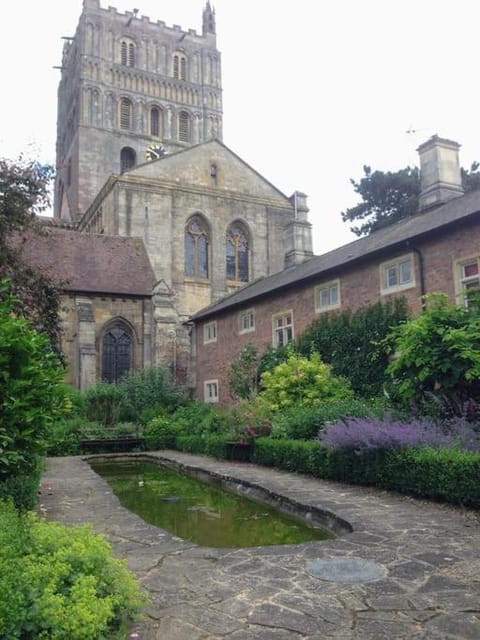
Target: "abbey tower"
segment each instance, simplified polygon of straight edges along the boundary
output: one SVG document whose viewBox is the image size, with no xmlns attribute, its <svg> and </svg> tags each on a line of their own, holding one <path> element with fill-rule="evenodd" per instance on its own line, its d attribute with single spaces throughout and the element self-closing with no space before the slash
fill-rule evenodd
<svg viewBox="0 0 480 640">
<path fill-rule="evenodd" d="M 57 172 L 54 217 L 75 221 L 84 213 L 111 174 L 118 174 L 145 162 L 148 147 L 153 147 L 152 157 L 206 141 L 212 138 L 222 139 L 221 58 L 216 46 L 215 13 L 208 1 L 203 11 L 203 25 L 201 35 L 192 29 L 184 31 L 177 25 L 170 27 L 161 21 L 155 22 L 135 12 L 120 13 L 113 7 L 101 9 L 99 0 L 84 0 L 82 13 L 74 37 L 65 39 L 58 96 L 57 137 Z"/>
</svg>

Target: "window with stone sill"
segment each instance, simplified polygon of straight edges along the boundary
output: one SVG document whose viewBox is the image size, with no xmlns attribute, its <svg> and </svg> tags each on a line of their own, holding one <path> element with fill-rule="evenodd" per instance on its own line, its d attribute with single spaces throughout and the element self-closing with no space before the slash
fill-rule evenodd
<svg viewBox="0 0 480 640">
<path fill-rule="evenodd" d="M 203 334 L 204 340 L 204 344 L 216 342 L 217 338 L 217 325 L 216 321 L 205 323 Z"/>
<path fill-rule="evenodd" d="M 402 256 L 390 261 L 382 263 L 380 266 L 381 288 L 381 294 L 387 294 L 404 290 L 415 286 L 414 269 L 414 265 L 413 254 Z"/>
<path fill-rule="evenodd" d="M 480 277 L 479 258 L 475 257 L 467 260 L 461 261 L 456 264 L 456 287 L 457 289 L 459 302 L 466 307 L 471 306 L 473 304 L 478 305 L 478 296 L 480 293 Z M 475 296 L 475 300 L 472 300 L 472 296 Z"/>
<path fill-rule="evenodd" d="M 317 312 L 323 312 L 338 308 L 341 306 L 340 297 L 340 280 L 336 280 L 315 287 L 315 307 Z"/>
<path fill-rule="evenodd" d="M 208 380 L 204 382 L 204 401 L 207 403 L 215 403 L 219 401 L 219 389 L 218 380 Z"/>
<path fill-rule="evenodd" d="M 239 333 L 241 334 L 255 331 L 255 317 L 253 308 L 242 312 L 239 315 Z"/>
<path fill-rule="evenodd" d="M 291 311 L 286 312 L 274 315 L 272 319 L 273 325 L 273 347 L 279 347 L 285 346 L 293 340 L 293 312 Z"/>
</svg>

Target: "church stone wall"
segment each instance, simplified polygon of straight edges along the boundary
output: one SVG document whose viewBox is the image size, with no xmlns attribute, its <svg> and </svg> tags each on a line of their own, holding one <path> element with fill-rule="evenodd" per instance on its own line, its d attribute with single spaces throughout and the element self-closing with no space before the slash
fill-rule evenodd
<svg viewBox="0 0 480 640">
<path fill-rule="evenodd" d="M 101 379 L 102 338 L 105 327 L 114 319 L 122 319 L 133 329 L 133 354 L 132 369 L 140 369 L 151 364 L 153 356 L 152 351 L 152 304 L 150 299 L 142 298 L 105 296 L 78 294 L 69 294 L 62 297 L 62 348 L 65 354 L 67 366 L 67 382 L 83 390 Z"/>
</svg>

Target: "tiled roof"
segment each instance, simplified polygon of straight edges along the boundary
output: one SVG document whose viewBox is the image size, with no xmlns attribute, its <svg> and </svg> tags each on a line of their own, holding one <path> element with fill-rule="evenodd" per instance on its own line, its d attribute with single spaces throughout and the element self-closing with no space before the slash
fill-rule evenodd
<svg viewBox="0 0 480 640">
<path fill-rule="evenodd" d="M 70 230 L 52 227 L 47 229 L 45 235 L 25 236 L 21 248 L 23 259 L 31 265 L 43 268 L 53 279 L 67 281 L 63 290 L 76 292 L 150 296 L 156 281 L 142 239 L 136 238 L 88 234 Z"/>
<path fill-rule="evenodd" d="M 205 318 L 222 311 L 251 302 L 255 299 L 313 278 L 318 279 L 332 271 L 337 270 L 352 263 L 367 259 L 375 254 L 392 250 L 397 246 L 409 241 L 431 235 L 452 225 L 457 225 L 471 217 L 480 214 L 480 191 L 473 191 L 461 197 L 453 199 L 441 206 L 429 211 L 415 215 L 322 255 L 314 257 L 299 265 L 292 266 L 268 277 L 264 277 L 250 283 L 232 294 L 201 310 L 191 317 L 193 321 Z"/>
</svg>

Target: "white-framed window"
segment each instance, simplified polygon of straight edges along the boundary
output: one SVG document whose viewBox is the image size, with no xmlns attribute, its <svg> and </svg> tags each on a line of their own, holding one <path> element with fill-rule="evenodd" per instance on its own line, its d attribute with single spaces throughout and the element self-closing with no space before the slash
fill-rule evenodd
<svg viewBox="0 0 480 640">
<path fill-rule="evenodd" d="M 205 380 L 204 383 L 204 401 L 207 403 L 215 403 L 219 401 L 219 389 L 218 380 Z"/>
<path fill-rule="evenodd" d="M 255 315 L 253 309 L 248 309 L 248 310 L 240 312 L 238 320 L 239 322 L 239 331 L 241 334 L 244 333 L 251 332 L 255 330 Z"/>
<path fill-rule="evenodd" d="M 380 264 L 381 294 L 387 294 L 414 287 L 415 283 L 414 265 L 413 254 L 408 254 L 387 262 Z"/>
<path fill-rule="evenodd" d="M 204 344 L 214 342 L 216 342 L 217 338 L 217 322 L 215 321 L 204 324 Z"/>
<path fill-rule="evenodd" d="M 456 263 L 457 274 L 456 275 L 456 280 L 459 302 L 467 307 L 469 304 L 469 294 L 480 294 L 480 275 L 479 258 L 474 257 L 467 260 L 463 260 Z"/>
<path fill-rule="evenodd" d="M 315 308 L 317 312 L 322 312 L 334 309 L 340 307 L 340 281 L 338 280 L 333 281 L 322 284 L 315 287 Z"/>
<path fill-rule="evenodd" d="M 278 314 L 275 314 L 272 319 L 273 327 L 273 346 L 276 347 L 284 346 L 293 340 L 293 311 L 289 311 Z"/>
</svg>

